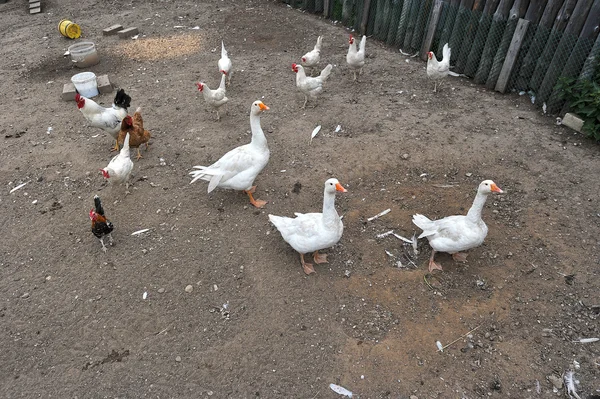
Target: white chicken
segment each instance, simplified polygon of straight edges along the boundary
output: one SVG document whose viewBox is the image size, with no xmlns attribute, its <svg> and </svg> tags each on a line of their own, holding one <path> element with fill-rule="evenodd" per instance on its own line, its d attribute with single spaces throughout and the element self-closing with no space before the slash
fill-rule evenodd
<svg viewBox="0 0 600 399">
<path fill-rule="evenodd" d="M 302 56 L 301 61 L 302 66 L 306 68 L 312 68 L 317 66 L 320 60 L 320 54 L 322 43 L 322 35 L 317 38 L 316 46 L 315 44 L 314 49 Z"/>
<path fill-rule="evenodd" d="M 118 154 L 112 158 L 108 165 L 104 168 L 100 169 L 105 179 L 109 179 L 114 184 L 125 183 L 128 190 L 129 185 L 129 178 L 133 167 L 133 163 L 130 157 L 130 148 L 129 144 L 130 134 L 127 133 L 123 142 L 123 146 Z"/>
<path fill-rule="evenodd" d="M 217 115 L 217 120 L 220 120 L 220 114 L 219 112 L 220 108 L 228 102 L 228 98 L 226 96 L 226 90 L 225 85 L 226 75 L 224 72 L 222 75 L 220 84 L 218 88 L 214 90 L 210 89 L 205 83 L 201 82 L 196 84 L 198 89 L 202 93 L 206 103 L 216 109 Z"/>
<path fill-rule="evenodd" d="M 300 255 L 301 262 L 304 272 L 308 275 L 316 272 L 311 264 L 305 262 L 303 254 L 313 252 L 313 259 L 316 264 L 327 263 L 327 258 L 326 254 L 318 254 L 319 250 L 333 246 L 341 239 L 343 232 L 343 223 L 334 206 L 336 192 L 348 192 L 336 178 L 330 178 L 325 183 L 322 213 L 295 213 L 296 218 L 292 218 L 277 216 L 269 214 L 269 219 L 274 226 L 279 230 L 284 240 L 292 246 Z"/>
<path fill-rule="evenodd" d="M 307 77 L 303 67 L 294 63 L 292 65 L 292 69 L 296 74 L 296 87 L 305 95 L 305 101 L 302 108 L 305 108 L 308 101 L 309 95 L 312 99 L 316 99 L 319 94 L 323 91 L 323 84 L 328 78 L 332 69 L 332 65 L 328 64 L 321 72 L 319 76 L 315 77 Z"/>
<path fill-rule="evenodd" d="M 446 43 L 443 48 L 443 58 L 439 63 L 434 53 L 431 51 L 428 52 L 427 69 L 427 76 L 435 82 L 434 87 L 434 92 L 437 92 L 438 85 L 441 85 L 441 80 L 447 77 L 450 70 L 450 66 L 451 50 L 448 45 L 448 43 Z"/>
<path fill-rule="evenodd" d="M 76 95 L 76 102 L 78 108 L 92 127 L 100 128 L 110 134 L 115 140 L 115 147 L 111 150 L 118 151 L 119 147 L 117 140 L 121 125 L 121 121 L 128 115 L 128 109 L 130 105 L 131 97 L 124 92 L 124 88 L 117 91 L 111 108 L 104 108 L 92 100 L 82 96 L 78 92 Z"/>
<path fill-rule="evenodd" d="M 442 270 L 442 266 L 434 261 L 435 252 L 444 252 L 452 254 L 454 260 L 463 262 L 466 261 L 466 254 L 461 252 L 481 245 L 487 235 L 488 229 L 481 217 L 483 207 L 489 194 L 493 192 L 500 193 L 504 193 L 492 180 L 485 180 L 479 184 L 476 196 L 471 207 L 466 215 L 458 215 L 450 216 L 437 220 L 432 220 L 420 214 L 413 215 L 413 223 L 424 231 L 419 236 L 419 238 L 427 237 L 432 248 L 432 252 L 429 263 L 429 272 L 435 269 Z"/>
<path fill-rule="evenodd" d="M 366 36 L 362 37 L 359 47 L 357 48 L 356 41 L 352 35 L 350 35 L 349 42 L 349 47 L 346 59 L 348 66 L 353 70 L 354 74 L 354 81 L 358 80 L 357 79 L 357 70 L 360 76 L 362 73 L 362 69 L 365 63 L 365 54 Z"/>
<path fill-rule="evenodd" d="M 225 49 L 223 41 L 222 40 L 222 44 L 221 57 L 218 62 L 218 67 L 220 72 L 227 76 L 227 85 L 229 86 L 233 72 L 232 67 L 232 63 L 229 57 L 228 56 L 227 50 Z"/>
<path fill-rule="evenodd" d="M 250 120 L 252 138 L 250 143 L 233 149 L 225 154 L 216 162 L 209 166 L 193 166 L 196 170 L 189 173 L 193 178 L 190 184 L 199 179 L 209 181 L 208 189 L 209 193 L 218 187 L 228 189 L 244 191 L 249 197 L 251 204 L 258 208 L 263 207 L 267 202 L 254 199 L 252 195 L 257 187 L 252 185 L 255 179 L 268 163 L 270 155 L 265 136 L 260 124 L 260 114 L 265 110 L 270 110 L 262 101 L 256 101 L 251 105 Z"/>
</svg>

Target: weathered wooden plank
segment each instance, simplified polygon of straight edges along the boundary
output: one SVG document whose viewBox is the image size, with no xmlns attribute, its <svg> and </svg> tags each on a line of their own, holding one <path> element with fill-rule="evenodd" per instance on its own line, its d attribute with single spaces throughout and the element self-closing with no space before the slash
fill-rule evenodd
<svg viewBox="0 0 600 399">
<path fill-rule="evenodd" d="M 563 34 L 542 82 L 536 94 L 536 99 L 541 103 L 548 99 L 560 75 L 562 69 L 561 67 L 568 58 L 577 41 L 577 38 L 581 31 L 593 4 L 592 1 L 579 1 L 574 10 Z M 600 0 L 597 0 L 593 2 L 596 3 Z"/>
<path fill-rule="evenodd" d="M 482 14 L 479 20 L 478 28 L 471 47 L 464 69 L 464 73 L 468 76 L 473 77 L 476 73 L 489 30 L 492 22 L 492 15 L 495 11 L 498 5 L 500 0 L 487 0 Z"/>
<path fill-rule="evenodd" d="M 450 5 L 446 16 L 444 22 L 438 43 L 438 47 L 437 51 L 433 51 L 437 54 L 442 54 L 443 46 L 450 41 L 450 39 L 455 21 L 459 10 L 460 0 L 451 0 Z"/>
<path fill-rule="evenodd" d="M 342 24 L 347 27 L 350 23 L 351 14 L 352 12 L 353 0 L 343 0 L 342 11 Z"/>
<path fill-rule="evenodd" d="M 471 10 L 473 6 L 474 0 L 461 0 L 458 12 L 452 32 L 450 38 L 449 43 L 449 47 L 454 50 L 451 54 L 451 64 L 453 64 L 457 57 L 460 51 L 462 42 L 464 35 L 466 26 L 470 18 Z"/>
<path fill-rule="evenodd" d="M 430 14 L 433 2 L 433 0 L 422 0 L 420 9 L 417 18 L 417 20 L 413 34 L 410 48 L 414 50 L 419 50 L 421 46 L 424 34 L 427 28 L 427 20 Z"/>
<path fill-rule="evenodd" d="M 334 1 L 332 0 L 323 0 L 323 14 L 325 18 L 329 18 L 330 14 L 330 1 Z"/>
<path fill-rule="evenodd" d="M 479 84 L 486 82 L 488 76 L 503 33 L 505 28 L 509 10 L 513 3 L 513 0 L 501 0 L 494 14 L 481 57 L 480 63 L 475 74 L 474 81 Z"/>
<path fill-rule="evenodd" d="M 463 73 L 470 51 L 473 45 L 473 41 L 478 29 L 478 22 L 481 17 L 485 2 L 481 0 L 476 0 L 473 5 L 472 11 L 466 26 L 463 40 L 460 47 L 453 50 L 457 54 L 454 65 L 453 71 L 457 73 Z"/>
<path fill-rule="evenodd" d="M 395 43 L 397 47 L 402 47 L 406 33 L 408 18 L 413 1 L 419 1 L 417 0 L 404 0 L 403 7 L 401 13 L 400 19 L 398 25 L 397 33 Z"/>
<path fill-rule="evenodd" d="M 599 34 L 598 25 L 600 21 L 600 0 L 594 0 L 591 8 L 587 16 L 585 24 L 582 28 L 577 42 L 570 53 L 570 55 L 563 68 L 559 76 L 569 78 L 577 77 L 580 73 L 588 55 L 593 47 L 595 41 Z M 551 86 L 552 92 L 547 102 L 548 112 L 553 113 L 558 112 L 564 103 L 560 92 L 554 89 L 554 85 Z M 562 65 L 558 63 L 557 67 L 560 68 Z"/>
<path fill-rule="evenodd" d="M 494 90 L 504 93 L 508 84 L 511 75 L 524 37 L 529 27 L 530 21 L 523 19 L 519 19 L 511 42 L 507 53 Z"/>
<path fill-rule="evenodd" d="M 545 44 L 550 32 L 553 22 L 562 6 L 565 0 L 549 0 L 545 7 L 542 15 L 534 34 L 526 54 L 518 71 L 518 76 L 516 80 L 515 87 L 521 90 L 529 90 L 529 82 L 534 71 L 538 60 L 543 51 Z M 532 31 L 533 29 L 528 30 Z"/>
<path fill-rule="evenodd" d="M 591 79 L 596 71 L 600 71 L 600 36 L 598 36 L 585 62 L 580 75 L 578 79 Z"/>
<path fill-rule="evenodd" d="M 362 19 L 360 27 L 360 32 L 362 36 L 366 33 L 369 16 L 369 12 L 370 8 L 371 0 L 364 0 L 362 15 Z"/>
<path fill-rule="evenodd" d="M 388 35 L 386 41 L 387 45 L 395 45 L 396 35 L 397 35 L 398 23 L 401 15 L 403 4 L 402 0 L 392 0 L 392 8 L 390 21 L 390 25 L 388 31 Z"/>
<path fill-rule="evenodd" d="M 552 29 L 548 35 L 544 44 L 544 49 L 537 60 L 535 68 L 528 86 L 533 90 L 537 91 L 541 84 L 561 38 L 572 12 L 577 4 L 577 0 L 566 0 L 555 20 Z"/>
<path fill-rule="evenodd" d="M 486 87 L 492 90 L 495 86 L 514 33 L 518 22 L 518 19 L 524 15 L 526 10 L 521 6 L 525 2 L 529 3 L 529 0 L 515 0 L 514 4 L 510 11 L 509 17 L 499 46 L 494 58 L 490 72 L 486 81 Z"/>
<path fill-rule="evenodd" d="M 420 58 L 427 61 L 427 54 L 430 50 L 433 40 L 434 36 L 441 13 L 443 4 L 442 0 L 436 0 L 434 4 L 426 35 L 421 47 L 420 54 Z"/>
<path fill-rule="evenodd" d="M 415 29 L 417 17 L 419 10 L 421 6 L 421 0 L 417 0 L 412 2 L 410 12 L 408 17 L 408 21 L 405 38 L 404 37 L 403 49 L 410 51 L 410 47 L 413 34 Z"/>
</svg>

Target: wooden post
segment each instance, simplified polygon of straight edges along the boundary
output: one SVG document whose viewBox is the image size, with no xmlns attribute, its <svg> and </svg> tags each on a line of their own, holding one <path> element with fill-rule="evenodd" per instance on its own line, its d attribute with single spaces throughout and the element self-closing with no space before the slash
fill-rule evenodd
<svg viewBox="0 0 600 399">
<path fill-rule="evenodd" d="M 458 13 L 459 8 L 460 0 L 451 0 L 450 5 L 448 8 L 448 12 L 445 19 L 439 41 L 437 51 L 433 51 L 437 54 L 441 54 L 443 49 L 444 45 L 449 42 L 456 17 Z"/>
<path fill-rule="evenodd" d="M 559 76 L 568 78 L 577 77 L 580 73 L 588 55 L 592 49 L 595 41 L 599 34 L 598 27 L 600 20 L 600 0 L 595 0 L 593 3 L 578 39 L 566 63 L 560 64 L 557 67 L 562 68 L 562 72 Z M 554 89 L 554 85 L 551 86 L 552 92 L 547 102 L 548 108 L 548 112 L 554 113 L 560 110 L 564 102 L 560 93 Z"/>
<path fill-rule="evenodd" d="M 397 47 L 402 47 L 404 43 L 409 15 L 412 4 L 413 1 L 419 1 L 417 0 L 404 0 L 403 6 L 400 17 L 395 41 Z"/>
<path fill-rule="evenodd" d="M 381 25 L 382 23 L 381 29 L 380 27 L 378 38 L 384 42 L 387 40 L 389 28 L 390 28 L 392 15 L 392 0 L 385 0 L 384 3 L 382 15 L 382 20 Z"/>
<path fill-rule="evenodd" d="M 600 73 L 600 57 L 600 34 L 596 40 L 585 62 L 579 79 L 591 79 L 593 76 L 595 71 L 599 71 L 597 72 Z"/>
<path fill-rule="evenodd" d="M 403 47 L 406 50 L 410 50 L 410 48 L 412 37 L 415 27 L 418 14 L 421 4 L 421 0 L 413 0 L 408 18 L 408 22 L 407 26 L 406 33 L 404 40 Z"/>
<path fill-rule="evenodd" d="M 530 81 L 529 86 L 532 90 L 537 91 L 541 84 L 560 40 L 573 10 L 576 6 L 577 0 L 566 0 L 557 16 L 553 26 L 545 41 L 543 50 L 536 62 L 536 65 Z"/>
<path fill-rule="evenodd" d="M 481 0 L 476 0 L 473 5 L 472 11 L 468 19 L 463 39 L 460 48 L 455 48 L 452 53 L 456 53 L 453 71 L 457 73 L 462 73 L 464 69 L 471 49 L 473 45 L 474 39 L 478 29 L 478 22 L 481 18 L 483 8 L 485 2 Z"/>
<path fill-rule="evenodd" d="M 498 41 L 503 33 L 505 27 L 509 9 L 512 4 L 512 0 L 501 0 L 494 14 L 481 57 L 481 60 L 474 78 L 475 83 L 481 84 L 486 81 L 493 62 L 493 59 L 500 43 Z"/>
<path fill-rule="evenodd" d="M 499 0 L 487 0 L 482 14 L 479 20 L 479 24 L 464 68 L 464 73 L 468 76 L 473 77 L 476 73 L 484 46 L 492 20 L 492 15 L 495 11 L 497 6 L 498 6 Z"/>
<path fill-rule="evenodd" d="M 323 14 L 325 18 L 329 18 L 330 11 L 330 1 L 332 0 L 324 0 L 323 3 Z"/>
<path fill-rule="evenodd" d="M 464 37 L 465 31 L 466 26 L 470 18 L 471 10 L 474 4 L 474 0 L 461 0 L 458 12 L 452 32 L 449 41 L 449 47 L 454 50 L 451 54 L 451 64 L 453 64 L 460 52 L 462 41 Z"/>
<path fill-rule="evenodd" d="M 518 19 L 523 15 L 519 15 L 522 9 L 522 4 L 524 1 L 528 2 L 529 0 L 515 0 L 514 4 L 510 11 L 509 17 L 503 33 L 502 38 L 495 55 L 490 72 L 486 81 L 486 87 L 492 90 L 495 86 L 505 58 L 518 22 Z"/>
<path fill-rule="evenodd" d="M 388 36 L 386 42 L 389 45 L 395 45 L 396 36 L 398 27 L 398 23 L 401 15 L 403 4 L 402 0 L 392 0 L 392 8 L 389 28 L 388 31 Z"/>
<path fill-rule="evenodd" d="M 369 15 L 371 0 L 365 0 L 364 3 L 363 10 L 362 19 L 360 27 L 360 31 L 361 35 L 365 35 L 366 33 Z"/>
<path fill-rule="evenodd" d="M 580 33 L 587 18 L 588 13 L 592 7 L 592 1 L 579 1 L 576 6 L 567 25 L 542 82 L 536 94 L 536 99 L 541 103 L 548 99 L 553 89 L 562 70 L 562 67 L 567 60 L 576 43 L 577 37 Z M 593 2 L 598 3 L 599 0 Z"/>
<path fill-rule="evenodd" d="M 344 26 L 348 26 L 349 24 L 350 19 L 352 10 L 352 6 L 353 0 L 343 0 L 342 17 L 342 23 Z"/>
<path fill-rule="evenodd" d="M 417 20 L 411 43 L 411 48 L 415 50 L 419 50 L 422 44 L 424 34 L 427 29 L 427 20 L 430 14 L 433 2 L 433 0 L 424 0 L 424 4 L 420 8 L 417 18 Z"/>
<path fill-rule="evenodd" d="M 508 84 L 517 56 L 520 50 L 520 46 L 529 26 L 530 22 L 524 19 L 519 19 L 519 20 L 507 53 L 494 90 L 504 93 Z"/>
<path fill-rule="evenodd" d="M 420 58 L 425 61 L 427 60 L 427 54 L 431 47 L 439 19 L 442 9 L 443 4 L 442 0 L 436 0 L 434 4 L 426 35 L 421 47 Z"/>
<path fill-rule="evenodd" d="M 529 82 L 536 66 L 537 61 L 542 53 L 551 30 L 553 22 L 557 15 L 563 4 L 564 0 L 548 0 L 532 40 L 528 50 L 519 69 L 518 76 L 514 87 L 524 90 L 529 89 Z"/>
</svg>

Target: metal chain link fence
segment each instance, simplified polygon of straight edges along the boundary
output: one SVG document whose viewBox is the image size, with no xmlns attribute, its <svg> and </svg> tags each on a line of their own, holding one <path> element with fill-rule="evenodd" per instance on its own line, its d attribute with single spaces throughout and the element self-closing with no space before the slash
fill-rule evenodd
<svg viewBox="0 0 600 399">
<path fill-rule="evenodd" d="M 471 77 L 477 83 L 501 92 L 512 91 L 530 95 L 533 102 L 549 113 L 557 113 L 565 109 L 565 104 L 557 84 L 561 78 L 591 79 L 597 72 L 600 58 L 600 0 L 283 0 L 291 6 L 323 15 L 361 33 L 375 38 L 406 53 L 418 54 L 425 60 L 427 51 L 434 51 L 440 60 L 445 42 L 451 49 L 451 71 Z"/>
</svg>

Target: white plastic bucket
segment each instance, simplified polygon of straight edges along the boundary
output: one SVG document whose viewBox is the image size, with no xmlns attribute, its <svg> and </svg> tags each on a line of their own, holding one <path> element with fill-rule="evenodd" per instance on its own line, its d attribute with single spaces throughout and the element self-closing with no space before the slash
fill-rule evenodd
<svg viewBox="0 0 600 399">
<path fill-rule="evenodd" d="M 72 60 L 76 67 L 81 68 L 86 68 L 98 64 L 100 60 L 96 50 L 95 44 L 92 42 L 86 41 L 88 42 L 79 42 L 69 46 L 68 50 L 70 54 Z"/>
<path fill-rule="evenodd" d="M 83 72 L 72 76 L 71 80 L 80 95 L 89 98 L 97 96 L 99 92 L 97 87 L 96 76 L 93 72 Z"/>
</svg>

